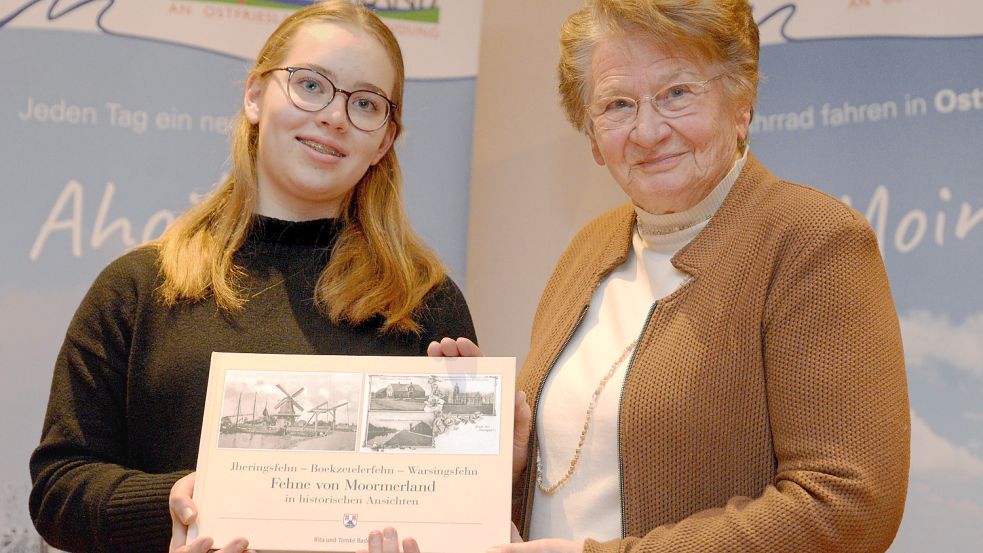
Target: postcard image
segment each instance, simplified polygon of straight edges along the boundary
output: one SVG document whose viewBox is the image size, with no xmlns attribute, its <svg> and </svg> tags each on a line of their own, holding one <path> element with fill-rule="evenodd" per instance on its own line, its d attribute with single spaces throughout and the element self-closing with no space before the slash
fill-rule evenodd
<svg viewBox="0 0 983 553">
<path fill-rule="evenodd" d="M 359 404 L 362 374 L 352 373 L 227 370 L 216 447 L 221 448 L 324 451 L 354 451 L 357 440 Z"/>
<path fill-rule="evenodd" d="M 360 452 L 434 453 L 441 454 L 498 454 L 501 423 L 497 407 L 501 399 L 501 383 L 498 375 L 447 374 L 412 375 L 407 374 L 369 374 L 366 378 L 365 394 L 366 414 Z"/>
<path fill-rule="evenodd" d="M 420 412 L 369 412 L 367 418 L 365 439 L 363 447 L 373 450 L 393 449 L 406 450 L 413 450 L 421 448 L 433 448 L 434 442 L 434 413 Z"/>
</svg>

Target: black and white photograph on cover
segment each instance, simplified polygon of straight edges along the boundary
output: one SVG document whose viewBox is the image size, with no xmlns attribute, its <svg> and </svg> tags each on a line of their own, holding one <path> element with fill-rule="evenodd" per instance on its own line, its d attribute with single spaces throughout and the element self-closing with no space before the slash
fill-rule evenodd
<svg viewBox="0 0 983 553">
<path fill-rule="evenodd" d="M 380 411 L 382 412 L 368 412 L 365 428 L 365 438 L 363 448 L 367 448 L 373 451 L 394 450 L 402 450 L 424 448 L 432 448 L 434 444 L 434 414 L 425 412 Z"/>
<path fill-rule="evenodd" d="M 366 414 L 365 433 L 361 448 L 363 452 L 405 451 L 409 449 L 422 453 L 498 454 L 500 429 L 499 404 L 501 398 L 499 377 L 492 375 L 437 375 L 369 374 L 367 378 L 365 403 L 369 406 Z M 421 436 L 430 436 L 429 442 Z"/>
<path fill-rule="evenodd" d="M 362 375 L 358 373 L 257 371 L 227 370 L 219 426 L 218 448 L 329 451 L 352 451 L 356 450 Z"/>
<path fill-rule="evenodd" d="M 430 394 L 427 376 L 393 375 L 395 376 L 373 375 L 368 377 L 368 388 L 370 392 L 368 405 L 370 411 L 415 411 L 422 412 Z"/>
</svg>

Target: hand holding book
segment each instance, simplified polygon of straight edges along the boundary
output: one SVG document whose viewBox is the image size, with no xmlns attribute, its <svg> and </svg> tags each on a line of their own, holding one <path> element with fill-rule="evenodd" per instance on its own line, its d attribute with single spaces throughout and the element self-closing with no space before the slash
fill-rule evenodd
<svg viewBox="0 0 983 553">
<path fill-rule="evenodd" d="M 196 473 L 192 472 L 178 480 L 172 487 L 169 498 L 169 508 L 172 524 L 172 533 L 168 553 L 205 553 L 212 549 L 213 541 L 210 537 L 201 536 L 187 543 L 188 527 L 197 517 L 197 509 L 192 498 Z M 235 538 L 216 552 L 218 553 L 255 553 L 247 549 L 248 541 L 243 538 Z"/>
</svg>

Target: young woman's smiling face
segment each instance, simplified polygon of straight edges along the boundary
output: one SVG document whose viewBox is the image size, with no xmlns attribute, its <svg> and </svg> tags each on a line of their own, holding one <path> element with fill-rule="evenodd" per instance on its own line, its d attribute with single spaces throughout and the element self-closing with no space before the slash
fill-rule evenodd
<svg viewBox="0 0 983 553">
<path fill-rule="evenodd" d="M 367 132 L 354 127 L 346 115 L 347 94 L 337 93 L 328 106 L 317 112 L 304 111 L 295 106 L 288 95 L 289 72 L 277 70 L 248 82 L 244 100 L 245 115 L 251 123 L 258 125 L 257 181 L 259 214 L 286 220 L 304 220 L 337 216 L 342 203 L 372 165 L 378 162 L 392 145 L 396 128 L 388 123 L 378 130 Z M 371 90 L 390 98 L 395 85 L 396 72 L 386 50 L 373 36 L 358 28 L 343 24 L 321 22 L 307 24 L 298 31 L 279 67 L 300 67 L 314 69 L 330 79 L 336 87 L 345 90 Z"/>
</svg>

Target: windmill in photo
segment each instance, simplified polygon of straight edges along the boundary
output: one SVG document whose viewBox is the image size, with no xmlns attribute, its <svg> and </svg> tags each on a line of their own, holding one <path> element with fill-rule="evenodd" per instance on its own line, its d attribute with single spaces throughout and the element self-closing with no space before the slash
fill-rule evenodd
<svg viewBox="0 0 983 553">
<path fill-rule="evenodd" d="M 276 388 L 285 396 L 274 405 L 274 411 L 273 415 L 275 422 L 275 426 L 283 428 L 288 428 L 295 425 L 298 418 L 305 409 L 295 398 L 303 392 L 305 388 L 303 386 L 292 394 L 288 392 L 280 384 L 276 384 Z"/>
</svg>

